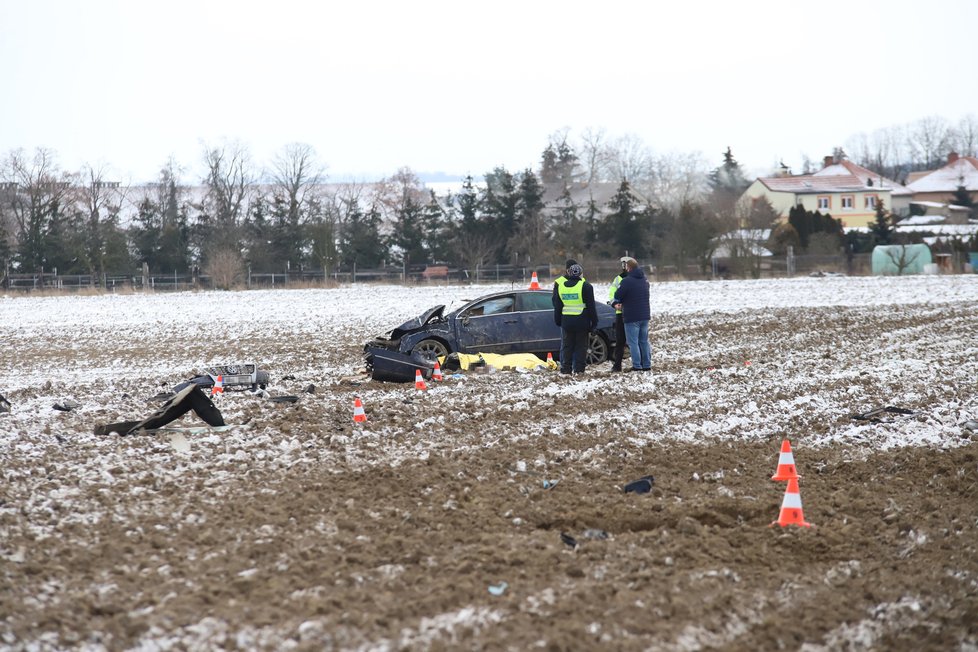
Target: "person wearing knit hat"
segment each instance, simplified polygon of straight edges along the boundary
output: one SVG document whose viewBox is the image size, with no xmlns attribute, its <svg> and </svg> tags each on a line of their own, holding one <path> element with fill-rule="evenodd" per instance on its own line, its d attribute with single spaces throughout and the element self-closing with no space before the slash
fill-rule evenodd
<svg viewBox="0 0 978 652">
<path fill-rule="evenodd" d="M 597 327 L 598 319 L 592 285 L 584 279 L 582 266 L 575 259 L 567 259 L 565 274 L 555 280 L 552 297 L 555 324 L 561 328 L 561 344 L 559 356 L 560 372 L 566 374 L 584 372 L 586 365 L 589 333 Z"/>
</svg>

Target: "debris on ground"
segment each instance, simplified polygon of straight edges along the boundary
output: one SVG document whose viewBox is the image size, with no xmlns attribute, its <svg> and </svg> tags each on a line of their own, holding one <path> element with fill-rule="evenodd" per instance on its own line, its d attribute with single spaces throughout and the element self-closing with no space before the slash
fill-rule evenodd
<svg viewBox="0 0 978 652">
<path fill-rule="evenodd" d="M 911 410 L 892 406 L 886 406 L 871 410 L 867 412 L 851 415 L 850 419 L 857 420 L 865 420 L 874 423 L 882 423 L 881 416 L 887 413 L 902 415 L 911 415 L 915 413 Z"/>
<path fill-rule="evenodd" d="M 507 582 L 503 581 L 496 585 L 490 585 L 488 588 L 489 593 L 495 596 L 499 596 L 503 595 L 508 586 Z"/>
<path fill-rule="evenodd" d="M 113 432 L 122 435 L 128 435 L 160 428 L 176 420 L 188 412 L 192 411 L 210 426 L 226 426 L 223 416 L 210 398 L 204 393 L 199 385 L 191 383 L 178 392 L 164 404 L 151 417 L 137 421 L 125 421 L 95 426 L 95 435 L 107 435 Z"/>
<path fill-rule="evenodd" d="M 654 483 L 654 479 L 652 475 L 648 475 L 640 478 L 625 485 L 623 489 L 625 493 L 634 493 L 641 494 L 650 492 Z"/>
<path fill-rule="evenodd" d="M 217 366 L 205 369 L 203 373 L 196 376 L 175 386 L 173 391 L 178 392 L 190 384 L 194 384 L 204 387 L 213 387 L 219 378 L 222 388 L 226 390 L 248 390 L 255 391 L 266 388 L 270 380 L 270 376 L 268 372 L 259 369 L 257 365 L 252 363 L 234 364 Z"/>
</svg>

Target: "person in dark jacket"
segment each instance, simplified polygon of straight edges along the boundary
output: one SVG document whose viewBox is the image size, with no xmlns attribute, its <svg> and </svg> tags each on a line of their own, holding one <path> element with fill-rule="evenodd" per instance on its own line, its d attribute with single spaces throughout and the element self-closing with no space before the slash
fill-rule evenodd
<svg viewBox="0 0 978 652">
<path fill-rule="evenodd" d="M 586 365 L 589 333 L 597 327 L 598 319 L 594 296 L 593 286 L 583 278 L 583 269 L 575 260 L 569 259 L 566 263 L 566 273 L 555 280 L 552 299 L 555 323 L 561 328 L 560 373 L 584 373 Z"/>
<path fill-rule="evenodd" d="M 629 371 L 651 371 L 651 361 L 648 331 L 650 316 L 650 290 L 649 283 L 642 269 L 634 258 L 627 258 L 626 263 L 627 276 L 623 278 L 615 294 L 615 307 L 621 307 L 627 343 L 629 347 L 633 366 Z"/>
<path fill-rule="evenodd" d="M 615 344 L 613 358 L 612 372 L 622 372 L 622 367 L 623 355 L 626 342 L 622 312 L 619 306 L 616 311 L 614 330 L 615 338 Z M 621 272 L 615 276 L 611 284 L 609 292 L 609 304 L 614 305 L 615 294 L 621 282 L 628 274 L 626 263 L 631 258 L 627 256 L 620 258 L 621 266 Z"/>
</svg>

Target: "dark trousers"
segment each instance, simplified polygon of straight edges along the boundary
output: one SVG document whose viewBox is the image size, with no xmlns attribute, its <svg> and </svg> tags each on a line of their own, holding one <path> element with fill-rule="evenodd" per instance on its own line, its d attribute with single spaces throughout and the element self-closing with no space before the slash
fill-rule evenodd
<svg viewBox="0 0 978 652">
<path fill-rule="evenodd" d="M 589 332 L 585 330 L 570 330 L 563 327 L 561 331 L 560 369 L 561 373 L 583 373 L 585 369 L 588 345 L 588 338 Z"/>
<path fill-rule="evenodd" d="M 616 314 L 614 329 L 616 343 L 614 348 L 613 357 L 613 367 L 619 370 L 622 366 L 623 356 L 626 343 L 626 338 L 623 319 L 623 315 L 620 313 Z"/>
</svg>

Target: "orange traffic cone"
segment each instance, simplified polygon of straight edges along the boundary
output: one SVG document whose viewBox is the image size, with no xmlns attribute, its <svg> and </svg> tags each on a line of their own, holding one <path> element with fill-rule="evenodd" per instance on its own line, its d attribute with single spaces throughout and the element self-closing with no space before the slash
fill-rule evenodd
<svg viewBox="0 0 978 652">
<path fill-rule="evenodd" d="M 432 379 L 435 381 L 443 381 L 444 379 L 441 370 L 439 362 L 436 360 L 434 364 L 434 369 L 432 375 Z M 420 373 L 420 370 L 417 371 Z"/>
<path fill-rule="evenodd" d="M 427 389 L 427 387 L 423 377 L 420 369 L 416 369 L 416 373 L 415 388 L 422 391 Z"/>
<path fill-rule="evenodd" d="M 786 439 L 782 442 L 776 474 L 770 478 L 775 481 L 785 481 L 793 479 L 797 479 L 800 477 L 797 473 L 789 441 Z"/>
<path fill-rule="evenodd" d="M 547 360 L 546 358 L 547 363 L 554 363 L 554 361 L 552 353 L 548 351 L 547 356 Z"/>
<path fill-rule="evenodd" d="M 366 422 L 367 418 L 365 414 L 362 402 L 360 398 L 356 397 L 355 399 L 353 415 L 353 422 Z"/>
<path fill-rule="evenodd" d="M 529 288 L 531 290 L 540 290 L 541 288 L 538 279 L 537 273 L 535 270 L 531 275 L 531 282 Z"/>
<path fill-rule="evenodd" d="M 804 520 L 804 519 L 797 478 L 790 478 L 784 496 L 778 520 L 770 524 L 770 526 L 778 525 L 782 527 L 789 525 L 796 525 L 804 527 L 812 527 L 812 525 Z"/>
<path fill-rule="evenodd" d="M 211 394 L 212 396 L 219 393 L 223 393 L 224 389 L 223 384 L 223 375 L 218 375 L 214 381 L 212 388 Z"/>
</svg>

